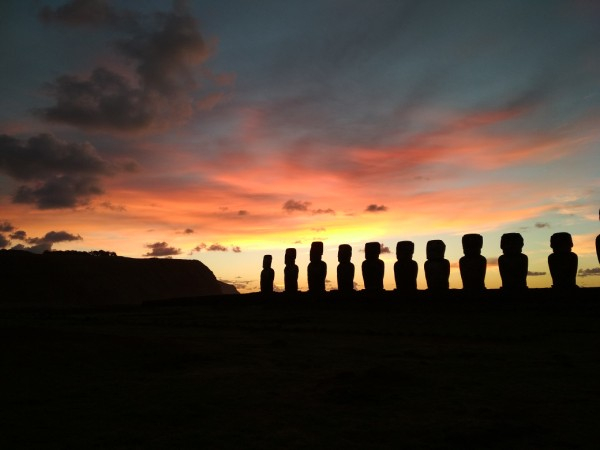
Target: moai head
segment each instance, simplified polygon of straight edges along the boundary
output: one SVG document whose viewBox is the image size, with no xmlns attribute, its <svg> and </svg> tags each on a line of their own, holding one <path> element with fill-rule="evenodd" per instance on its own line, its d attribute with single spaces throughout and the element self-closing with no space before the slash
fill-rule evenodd
<svg viewBox="0 0 600 450">
<path fill-rule="evenodd" d="M 285 252 L 285 257 L 284 261 L 285 265 L 293 265 L 295 264 L 296 256 L 296 249 L 294 248 L 287 248 Z"/>
<path fill-rule="evenodd" d="M 396 255 L 398 260 L 411 260 L 414 253 L 414 243 L 411 241 L 398 241 L 396 248 Z"/>
<path fill-rule="evenodd" d="M 573 242 L 570 233 L 564 232 L 554 233 L 551 237 L 550 245 L 554 253 L 569 253 L 573 246 Z"/>
<path fill-rule="evenodd" d="M 462 236 L 462 241 L 463 251 L 465 256 L 476 256 L 481 255 L 481 251 L 483 244 L 483 237 L 479 234 L 466 234 Z"/>
<path fill-rule="evenodd" d="M 378 242 L 370 242 L 365 244 L 365 257 L 367 260 L 371 260 L 378 259 L 381 251 L 381 244 Z"/>
<path fill-rule="evenodd" d="M 504 233 L 501 238 L 500 246 L 503 251 L 503 254 L 508 255 L 517 255 L 521 253 L 524 245 L 524 241 L 522 235 L 519 233 Z"/>
<path fill-rule="evenodd" d="M 266 269 L 271 268 L 272 260 L 272 255 L 264 255 L 263 260 L 263 268 Z"/>
<path fill-rule="evenodd" d="M 340 244 L 338 250 L 338 262 L 341 263 L 349 263 L 351 259 L 352 255 L 352 248 L 350 245 L 346 244 Z"/>
<path fill-rule="evenodd" d="M 427 260 L 444 259 L 446 246 L 442 240 L 431 240 L 427 242 L 426 249 Z"/>
<path fill-rule="evenodd" d="M 321 261 L 321 260 L 323 253 L 323 242 L 317 241 L 313 242 L 312 242 L 310 250 L 310 261 L 312 262 Z"/>
</svg>

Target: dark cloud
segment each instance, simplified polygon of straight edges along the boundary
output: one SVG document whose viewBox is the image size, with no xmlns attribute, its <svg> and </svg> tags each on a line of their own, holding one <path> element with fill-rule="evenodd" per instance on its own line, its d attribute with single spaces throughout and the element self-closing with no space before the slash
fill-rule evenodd
<svg viewBox="0 0 600 450">
<path fill-rule="evenodd" d="M 390 248 L 384 245 L 385 244 L 380 244 L 381 248 L 381 254 L 387 254 L 391 253 L 391 252 Z"/>
<path fill-rule="evenodd" d="M 542 276 L 546 275 L 546 272 L 540 272 L 532 271 L 528 271 L 527 275 L 530 276 Z"/>
<path fill-rule="evenodd" d="M 249 214 L 250 213 L 246 210 L 239 210 L 238 213 L 239 216 L 245 216 Z"/>
<path fill-rule="evenodd" d="M 109 210 L 118 212 L 122 212 L 126 211 L 126 210 L 125 206 L 121 205 L 116 205 L 108 201 L 106 201 L 99 204 L 99 206 Z"/>
<path fill-rule="evenodd" d="M 388 210 L 389 209 L 385 206 L 384 205 L 370 204 L 365 208 L 365 212 L 383 212 Z"/>
<path fill-rule="evenodd" d="M 71 241 L 82 240 L 82 236 L 72 234 L 65 231 L 49 231 L 44 237 L 40 238 L 31 238 L 27 239 L 27 242 L 32 244 L 47 243 L 53 244 L 61 242 L 66 242 Z"/>
<path fill-rule="evenodd" d="M 228 251 L 228 248 L 218 243 L 211 244 L 209 245 L 205 243 L 201 243 L 193 249 L 193 252 L 201 252 L 202 250 L 210 252 L 214 252 L 216 251 L 220 252 L 224 252 Z"/>
<path fill-rule="evenodd" d="M 550 228 L 550 224 L 546 222 L 536 222 L 535 225 L 535 227 L 539 229 L 544 228 Z"/>
<path fill-rule="evenodd" d="M 0 234 L 0 249 L 2 249 L 7 247 L 10 245 L 10 241 L 1 233 Z"/>
<path fill-rule="evenodd" d="M 27 234 L 25 231 L 21 230 L 18 230 L 13 233 L 10 234 L 9 237 L 14 240 L 16 240 L 25 241 L 27 238 Z"/>
<path fill-rule="evenodd" d="M 140 21 L 128 28 L 125 36 L 114 43 L 117 51 L 134 69 L 133 77 L 125 76 L 105 67 L 97 67 L 88 75 L 62 75 L 48 85 L 48 94 L 56 100 L 53 106 L 35 112 L 46 121 L 63 123 L 87 129 L 124 132 L 157 131 L 186 122 L 195 111 L 204 107 L 202 99 L 195 97 L 201 82 L 218 82 L 208 69 L 198 70 L 212 53 L 212 46 L 206 42 L 199 30 L 197 21 L 187 10 L 179 5 L 171 12 L 154 15 L 151 20 L 140 17 Z M 79 14 L 72 13 L 73 22 L 87 20 L 88 12 L 96 8 L 103 10 L 104 17 L 113 13 L 100 2 L 71 2 L 69 7 L 74 11 L 77 3 Z M 67 17 L 67 13 L 49 9 L 45 14 L 50 17 Z M 207 92 L 206 97 L 215 98 L 215 92 Z M 99 19 L 97 23 L 106 23 L 105 19 Z M 204 77 L 200 81 L 199 72 Z"/>
<path fill-rule="evenodd" d="M 41 253 L 52 250 L 53 245 L 58 243 L 75 241 L 84 239 L 79 235 L 75 235 L 65 231 L 51 231 L 47 233 L 42 237 L 26 238 L 26 231 L 18 231 L 14 234 L 18 236 L 13 239 L 20 240 L 24 240 L 29 246 L 22 244 L 18 244 L 11 248 L 15 250 L 23 250 L 35 253 Z"/>
<path fill-rule="evenodd" d="M 193 234 L 194 232 L 194 230 L 190 228 L 186 228 L 183 232 L 185 234 Z"/>
<path fill-rule="evenodd" d="M 309 212 L 314 215 L 326 214 L 330 214 L 335 215 L 335 211 L 331 208 L 323 209 L 314 209 L 310 210 L 311 202 L 305 201 L 299 201 L 292 199 L 286 201 L 282 207 L 282 209 L 288 212 L 300 211 L 303 212 Z"/>
<path fill-rule="evenodd" d="M 99 195 L 104 192 L 96 178 L 90 177 L 57 176 L 52 179 L 46 180 L 44 184 L 39 187 L 21 186 L 17 191 L 13 198 L 14 203 L 34 204 L 40 209 L 54 209 L 74 207 L 80 205 L 87 204 L 90 197 Z"/>
<path fill-rule="evenodd" d="M 240 247 L 241 246 L 232 246 L 232 251 L 235 253 L 241 253 L 242 251 Z"/>
<path fill-rule="evenodd" d="M 312 210 L 312 214 L 318 215 L 321 214 L 330 214 L 335 215 L 335 211 L 333 209 L 329 208 L 325 209 L 320 209 Z"/>
<path fill-rule="evenodd" d="M 3 221 L 5 222 L 0 223 L 0 232 L 10 232 L 14 230 L 14 227 L 7 221 Z"/>
<path fill-rule="evenodd" d="M 158 242 L 146 245 L 146 248 L 152 250 L 143 256 L 154 257 L 161 257 L 172 256 L 181 254 L 181 250 L 173 247 L 168 246 L 167 242 Z"/>
<path fill-rule="evenodd" d="M 298 201 L 291 199 L 286 201 L 282 207 L 282 209 L 288 212 L 299 211 L 307 211 L 309 206 L 312 204 L 310 202 L 302 201 Z"/>
<path fill-rule="evenodd" d="M 45 22 L 54 22 L 72 26 L 87 25 L 94 26 L 119 22 L 124 18 L 124 14 L 118 12 L 110 6 L 107 0 L 72 0 L 63 5 L 56 8 L 52 8 L 47 6 L 42 8 L 39 14 L 40 19 Z"/>
<path fill-rule="evenodd" d="M 598 276 L 600 276 L 600 267 L 593 267 L 595 268 L 579 269 L 578 274 L 579 277 Z"/>
<path fill-rule="evenodd" d="M 50 134 L 41 134 L 24 141 L 5 135 L 0 135 L 0 169 L 16 180 L 29 183 L 19 187 L 13 198 L 14 203 L 31 203 L 41 209 L 73 207 L 88 203 L 91 197 L 102 194 L 101 177 L 109 176 L 123 169 L 104 160 L 90 143 L 74 143 L 61 140 Z"/>
</svg>

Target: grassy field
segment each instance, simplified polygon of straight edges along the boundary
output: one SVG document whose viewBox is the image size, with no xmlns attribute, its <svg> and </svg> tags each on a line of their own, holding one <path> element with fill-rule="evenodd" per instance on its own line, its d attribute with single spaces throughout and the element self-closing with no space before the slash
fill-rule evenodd
<svg viewBox="0 0 600 450">
<path fill-rule="evenodd" d="M 152 306 L 100 308 L 40 309 L 0 309 L 1 384 L 0 448 L 234 449 L 366 449 L 414 449 L 597 448 L 600 443 L 600 302 L 589 299 L 574 301 L 568 299 L 492 301 L 482 299 L 442 300 L 370 300 L 261 298 L 257 296 L 236 296 Z"/>
</svg>

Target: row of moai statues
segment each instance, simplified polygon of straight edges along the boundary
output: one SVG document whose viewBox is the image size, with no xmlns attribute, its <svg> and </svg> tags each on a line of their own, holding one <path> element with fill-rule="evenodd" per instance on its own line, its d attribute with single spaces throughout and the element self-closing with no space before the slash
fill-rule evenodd
<svg viewBox="0 0 600 450">
<path fill-rule="evenodd" d="M 521 252 L 525 243 L 520 233 L 502 234 L 500 246 L 503 252 L 498 261 L 503 290 L 518 290 L 527 289 L 528 257 Z M 552 234 L 550 242 L 553 253 L 549 255 L 548 262 L 554 287 L 563 289 L 577 287 L 576 282 L 578 258 L 572 251 L 573 243 L 571 235 L 565 232 Z M 477 291 L 484 290 L 487 261 L 481 253 L 484 238 L 479 234 L 466 234 L 462 238 L 464 256 L 459 259 L 459 268 L 464 290 Z M 426 247 L 425 276 L 428 290 L 440 291 L 449 289 L 450 263 L 445 257 L 446 244 L 441 240 L 429 240 Z M 413 260 L 414 246 L 413 241 L 399 241 L 396 246 L 397 261 L 394 265 L 394 276 L 397 290 L 405 292 L 417 291 L 418 263 Z M 365 257 L 361 267 L 365 290 L 370 291 L 383 290 L 383 283 L 385 267 L 384 262 L 379 258 L 382 245 L 378 242 L 370 242 L 364 245 Z M 325 291 L 327 264 L 322 260 L 323 250 L 323 242 L 312 242 L 310 250 L 310 262 L 307 269 L 309 292 L 317 293 Z M 339 291 L 345 292 L 354 291 L 355 266 L 351 261 L 352 255 L 352 246 L 343 243 L 338 249 L 337 282 Z M 299 270 L 296 264 L 296 248 L 287 248 L 285 254 L 284 291 L 290 293 L 298 292 L 298 280 Z M 271 267 L 272 255 L 264 255 L 261 277 L 261 292 L 273 292 L 274 271 Z M 600 235 L 596 240 L 597 250 L 600 243 Z"/>
</svg>

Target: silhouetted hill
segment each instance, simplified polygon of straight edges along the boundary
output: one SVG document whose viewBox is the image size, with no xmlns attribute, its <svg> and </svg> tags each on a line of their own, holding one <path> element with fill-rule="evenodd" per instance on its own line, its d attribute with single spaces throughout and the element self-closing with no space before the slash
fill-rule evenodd
<svg viewBox="0 0 600 450">
<path fill-rule="evenodd" d="M 234 293 L 231 286 L 218 281 L 210 269 L 198 260 L 158 259 L 139 259 L 105 255 L 100 256 L 79 252 L 48 252 L 41 255 L 22 251 L 5 250 L 0 252 L 0 286 L 2 286 L 1 302 L 14 304 L 65 305 L 90 305 L 139 304 L 144 301 L 228 293 Z"/>
</svg>

